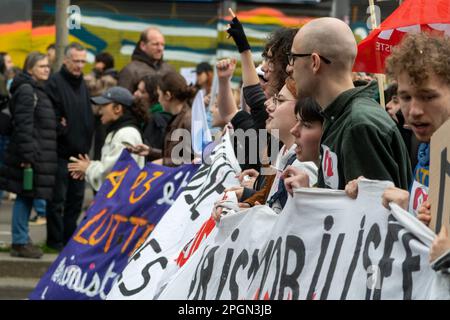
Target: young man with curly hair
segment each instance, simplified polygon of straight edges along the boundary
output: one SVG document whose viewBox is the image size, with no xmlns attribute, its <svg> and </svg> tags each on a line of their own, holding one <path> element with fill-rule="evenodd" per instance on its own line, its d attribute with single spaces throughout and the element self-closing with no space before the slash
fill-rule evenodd
<svg viewBox="0 0 450 320">
<path fill-rule="evenodd" d="M 383 200 L 384 204 L 394 201 L 416 215 L 427 226 L 431 220 L 431 205 L 427 198 L 429 182 L 430 142 L 431 137 L 450 117 L 450 39 L 446 36 L 435 36 L 424 33 L 409 35 L 402 41 L 401 45 L 394 49 L 392 54 L 387 61 L 387 71 L 398 83 L 398 95 L 401 109 L 406 121 L 421 144 L 418 153 L 418 163 L 414 172 L 414 180 L 409 193 L 395 188 L 386 190 Z M 430 254 L 430 260 L 435 262 L 448 272 L 450 265 L 450 240 L 446 228 L 442 227 L 441 232 L 434 242 Z"/>
</svg>

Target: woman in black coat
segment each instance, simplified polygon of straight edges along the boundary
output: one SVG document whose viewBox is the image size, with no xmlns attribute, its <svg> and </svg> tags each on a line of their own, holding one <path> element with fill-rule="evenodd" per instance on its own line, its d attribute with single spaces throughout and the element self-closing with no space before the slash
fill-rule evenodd
<svg viewBox="0 0 450 320">
<path fill-rule="evenodd" d="M 13 208 L 12 231 L 12 242 L 11 255 L 30 258 L 41 258 L 42 250 L 31 243 L 28 233 L 28 221 L 34 199 L 51 199 L 57 167 L 56 116 L 51 102 L 44 90 L 43 85 L 48 78 L 50 71 L 48 60 L 46 56 L 38 52 L 32 52 L 27 57 L 24 68 L 24 72 L 15 78 L 10 89 L 12 95 L 10 109 L 13 119 L 13 130 L 5 157 L 5 162 L 0 168 L 0 188 L 18 194 Z M 24 190 L 24 172 L 25 168 L 32 168 L 33 184 L 31 190 Z"/>
</svg>

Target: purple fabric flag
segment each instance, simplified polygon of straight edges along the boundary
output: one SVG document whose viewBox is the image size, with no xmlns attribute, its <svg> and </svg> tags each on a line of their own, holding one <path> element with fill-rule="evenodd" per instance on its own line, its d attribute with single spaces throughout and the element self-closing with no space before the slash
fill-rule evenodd
<svg viewBox="0 0 450 320">
<path fill-rule="evenodd" d="M 124 151 L 100 189 L 86 213 L 86 217 L 82 221 L 69 242 L 46 273 L 41 279 L 29 298 L 33 300 L 51 299 L 105 299 L 113 284 L 118 278 L 132 253 L 143 243 L 198 169 L 198 165 L 185 165 L 175 168 L 161 166 L 149 163 L 141 170 L 128 152 Z"/>
</svg>

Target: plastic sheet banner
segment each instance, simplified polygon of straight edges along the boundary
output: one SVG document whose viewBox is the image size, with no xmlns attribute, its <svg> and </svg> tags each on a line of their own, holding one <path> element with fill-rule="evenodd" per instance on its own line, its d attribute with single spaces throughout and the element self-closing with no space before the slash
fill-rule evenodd
<svg viewBox="0 0 450 320">
<path fill-rule="evenodd" d="M 215 227 L 215 223 L 210 217 L 215 202 L 223 198 L 224 190 L 228 187 L 240 184 L 235 175 L 241 170 L 235 156 L 229 135 L 225 134 L 220 142 L 214 149 L 211 155 L 210 162 L 201 166 L 188 185 L 145 242 L 131 257 L 128 264 L 122 273 L 121 278 L 113 287 L 107 299 L 152 299 L 157 291 L 160 282 L 170 274 L 177 271 L 195 252 L 204 239 L 213 234 Z M 180 252 L 184 253 L 180 257 Z"/>
<path fill-rule="evenodd" d="M 381 194 L 389 183 L 366 180 L 360 183 L 358 199 L 354 200 L 347 197 L 343 191 L 320 189 L 299 189 L 288 201 L 283 211 L 278 215 L 266 206 L 258 206 L 247 210 L 224 216 L 212 236 L 206 239 L 184 265 L 164 283 L 160 283 L 156 299 L 205 299 L 210 300 L 231 299 L 236 300 L 285 299 L 289 300 L 340 299 L 376 300 L 387 299 L 450 299 L 449 278 L 432 270 L 429 264 L 429 247 L 434 237 L 434 233 L 413 216 L 392 203 L 390 211 L 381 205 Z"/>
</svg>

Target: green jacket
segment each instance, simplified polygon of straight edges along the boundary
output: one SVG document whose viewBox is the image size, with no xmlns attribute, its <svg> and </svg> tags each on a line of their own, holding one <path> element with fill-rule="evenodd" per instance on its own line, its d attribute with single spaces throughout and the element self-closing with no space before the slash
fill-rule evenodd
<svg viewBox="0 0 450 320">
<path fill-rule="evenodd" d="M 325 119 L 321 144 L 321 167 L 319 168 L 318 187 L 343 190 L 348 182 L 361 176 L 376 180 L 391 180 L 397 187 L 407 190 L 410 185 L 412 177 L 412 171 L 407 149 L 395 123 L 373 98 L 377 89 L 377 83 L 373 82 L 365 86 L 347 90 L 337 97 L 322 113 Z"/>
</svg>

